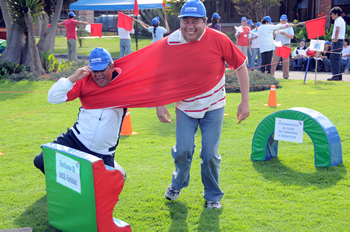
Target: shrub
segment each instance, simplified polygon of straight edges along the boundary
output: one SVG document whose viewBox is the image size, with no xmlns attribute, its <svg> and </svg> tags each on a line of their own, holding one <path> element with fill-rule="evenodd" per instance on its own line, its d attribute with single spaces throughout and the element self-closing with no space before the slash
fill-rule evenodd
<svg viewBox="0 0 350 232">
<path fill-rule="evenodd" d="M 24 71 L 28 71 L 29 69 L 29 67 L 23 64 L 18 64 L 7 61 L 3 61 L 3 63 L 0 59 L 0 79 L 4 79 L 9 75 L 13 74 L 14 73 L 19 73 Z"/>
<path fill-rule="evenodd" d="M 277 89 L 283 87 L 279 85 L 279 81 L 274 78 L 274 77 L 267 73 L 262 73 L 258 71 L 248 71 L 249 75 L 250 88 L 250 92 L 258 91 L 269 90 L 271 85 L 275 85 Z M 238 81 L 236 72 L 235 72 L 231 70 L 227 70 L 225 73 L 225 77 L 226 77 L 225 81 L 225 86 L 226 92 L 230 93 L 231 92 L 240 92 L 239 82 Z"/>
</svg>

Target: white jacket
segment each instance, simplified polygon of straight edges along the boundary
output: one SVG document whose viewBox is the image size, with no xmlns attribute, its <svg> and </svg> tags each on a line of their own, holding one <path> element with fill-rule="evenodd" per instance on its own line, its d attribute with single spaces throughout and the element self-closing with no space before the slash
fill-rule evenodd
<svg viewBox="0 0 350 232">
<path fill-rule="evenodd" d="M 123 118 L 127 110 L 122 108 L 86 109 L 81 107 L 80 108 L 77 121 L 72 128 L 71 128 L 77 138 L 90 150 L 97 153 L 109 155 L 115 152 L 115 149 L 117 145 L 122 124 Z M 67 99 L 67 93 L 73 88 L 74 84 L 70 82 L 68 78 L 60 78 L 60 80 L 53 85 L 49 91 L 48 96 L 48 101 L 53 104 L 64 103 Z"/>
</svg>

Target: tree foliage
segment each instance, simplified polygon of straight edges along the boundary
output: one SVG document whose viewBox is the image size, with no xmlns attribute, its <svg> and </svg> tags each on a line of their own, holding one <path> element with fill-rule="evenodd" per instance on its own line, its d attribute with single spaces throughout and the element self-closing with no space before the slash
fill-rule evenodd
<svg viewBox="0 0 350 232">
<path fill-rule="evenodd" d="M 181 9 L 183 5 L 186 1 L 187 0 L 170 0 L 166 2 L 167 6 L 166 10 L 167 14 L 172 15 L 176 15 L 177 17 L 180 13 Z"/>
<path fill-rule="evenodd" d="M 252 19 L 258 22 L 262 20 L 264 16 L 268 15 L 269 10 L 273 7 L 278 7 L 282 4 L 280 2 L 283 0 L 232 0 L 235 5 L 235 8 L 240 15 L 243 15 Z"/>
</svg>

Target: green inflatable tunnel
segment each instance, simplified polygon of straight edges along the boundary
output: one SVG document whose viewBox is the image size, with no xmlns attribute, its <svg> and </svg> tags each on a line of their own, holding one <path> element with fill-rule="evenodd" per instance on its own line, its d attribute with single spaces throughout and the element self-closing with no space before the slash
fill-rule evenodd
<svg viewBox="0 0 350 232">
<path fill-rule="evenodd" d="M 253 137 L 251 159 L 254 161 L 267 161 L 277 156 L 278 150 L 278 140 L 274 140 L 275 124 L 275 119 L 279 118 L 303 121 L 304 123 L 303 131 L 307 133 L 313 143 L 314 147 L 315 167 L 327 167 L 336 166 L 342 162 L 342 152 L 341 141 L 337 130 L 332 122 L 322 114 L 314 110 L 300 107 L 293 108 L 276 112 L 264 118 L 258 126 Z"/>
</svg>

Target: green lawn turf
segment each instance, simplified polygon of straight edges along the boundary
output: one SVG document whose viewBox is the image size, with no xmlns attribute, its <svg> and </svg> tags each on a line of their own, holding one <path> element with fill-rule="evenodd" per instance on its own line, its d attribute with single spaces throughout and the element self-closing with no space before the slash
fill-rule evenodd
<svg viewBox="0 0 350 232">
<path fill-rule="evenodd" d="M 175 121 L 174 104 L 167 106 L 173 117 L 173 124 L 163 124 L 158 121 L 154 108 L 130 109 L 133 129 L 138 135 L 122 136 L 116 154 L 116 159 L 127 171 L 127 180 L 114 211 L 114 217 L 129 223 L 134 231 L 348 231 L 350 224 L 350 201 L 349 197 L 350 177 L 346 170 L 350 167 L 349 159 L 350 145 L 349 105 L 350 99 L 349 92 L 350 82 L 318 82 L 316 87 L 311 80 L 304 85 L 301 80 L 280 80 L 283 87 L 277 90 L 277 102 L 283 104 L 277 108 L 262 106 L 268 101 L 269 91 L 256 92 L 250 93 L 250 103 L 251 115 L 247 120 L 238 125 L 235 115 L 241 94 L 233 93 L 227 94 L 226 117 L 225 115 L 220 148 L 220 153 L 222 157 L 220 185 L 225 194 L 222 201 L 223 206 L 222 210 L 209 210 L 205 208 L 205 201 L 202 196 L 203 190 L 200 174 L 200 132 L 196 137 L 197 145 L 193 160 L 190 186 L 182 190 L 179 200 L 172 202 L 167 201 L 164 197 L 164 193 L 170 182 L 174 166 L 170 151 L 175 142 Z M 56 105 L 52 105 L 46 101 L 47 91 L 54 82 L 25 82 L 0 82 L 0 91 L 35 91 L 30 93 L 0 93 L 0 102 L 1 106 L 0 151 L 5 154 L 0 157 L 0 229 L 6 229 L 31 226 L 37 231 L 57 231 L 48 225 L 47 212 L 45 178 L 33 165 L 33 159 L 40 151 L 40 145 L 52 141 L 75 122 L 79 106 L 79 101 Z M 303 144 L 284 142 L 280 142 L 278 157 L 266 162 L 254 162 L 250 161 L 251 143 L 255 129 L 262 120 L 271 113 L 294 107 L 307 107 L 320 112 L 329 118 L 338 129 L 342 143 L 343 155 L 343 164 L 330 168 L 315 168 L 312 142 L 305 132 Z"/>
<path fill-rule="evenodd" d="M 96 47 L 97 46 L 102 47 L 106 49 L 111 53 L 112 57 L 116 57 L 119 58 L 120 54 L 119 37 L 108 37 L 106 38 L 84 38 L 83 41 L 83 45 L 80 49 L 79 44 L 77 40 L 78 54 L 79 55 L 86 55 L 88 56 L 92 49 Z M 65 54 L 67 53 L 67 41 L 66 37 L 56 37 L 55 40 L 55 53 L 58 54 L 62 53 Z M 152 39 L 138 39 L 138 49 L 140 49 L 152 43 Z M 132 52 L 136 51 L 136 47 L 135 40 L 133 37 L 131 40 L 132 48 Z"/>
</svg>

